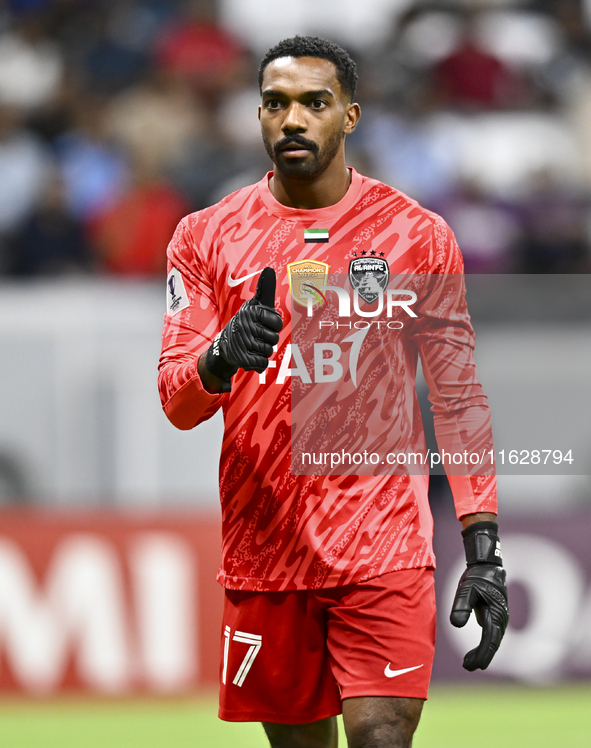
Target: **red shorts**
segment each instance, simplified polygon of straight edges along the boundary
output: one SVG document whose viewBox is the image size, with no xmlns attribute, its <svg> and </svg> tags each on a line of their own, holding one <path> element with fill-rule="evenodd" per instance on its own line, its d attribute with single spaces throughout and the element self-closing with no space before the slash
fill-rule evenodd
<svg viewBox="0 0 591 748">
<path fill-rule="evenodd" d="M 433 570 L 422 568 L 393 572 L 358 584 L 328 589 L 285 592 L 255 592 L 226 590 L 222 634 L 220 718 L 229 721 L 261 721 L 294 724 L 308 723 L 341 714 L 341 699 L 365 696 L 385 696 L 427 698 L 434 651 L 436 626 Z"/>
</svg>

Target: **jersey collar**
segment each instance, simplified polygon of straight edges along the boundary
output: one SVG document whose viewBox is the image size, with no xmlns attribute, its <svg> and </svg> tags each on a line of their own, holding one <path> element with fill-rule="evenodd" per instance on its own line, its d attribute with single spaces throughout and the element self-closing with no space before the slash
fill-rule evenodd
<svg viewBox="0 0 591 748">
<path fill-rule="evenodd" d="M 335 204 L 325 208 L 311 209 L 299 209 L 286 206 L 277 201 L 269 189 L 269 180 L 273 175 L 273 171 L 268 172 L 264 178 L 257 185 L 259 195 L 267 210 L 273 215 L 285 218 L 314 221 L 335 219 L 341 216 L 355 205 L 362 190 L 363 178 L 351 167 L 347 167 L 351 172 L 351 182 L 346 193 L 340 201 Z"/>
</svg>

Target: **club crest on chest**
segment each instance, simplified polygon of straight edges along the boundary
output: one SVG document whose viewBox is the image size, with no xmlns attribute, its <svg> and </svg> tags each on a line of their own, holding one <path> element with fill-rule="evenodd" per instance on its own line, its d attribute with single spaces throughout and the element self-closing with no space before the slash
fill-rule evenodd
<svg viewBox="0 0 591 748">
<path fill-rule="evenodd" d="M 349 266 L 349 278 L 351 285 L 358 293 L 361 298 L 369 304 L 373 303 L 386 288 L 389 280 L 389 267 L 387 261 L 380 258 L 364 258 L 352 259 Z"/>
</svg>

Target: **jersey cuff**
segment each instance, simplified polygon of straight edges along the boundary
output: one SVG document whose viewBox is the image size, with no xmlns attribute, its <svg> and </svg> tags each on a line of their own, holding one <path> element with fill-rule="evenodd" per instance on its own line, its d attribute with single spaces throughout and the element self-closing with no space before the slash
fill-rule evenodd
<svg viewBox="0 0 591 748">
<path fill-rule="evenodd" d="M 212 394 L 206 391 L 196 370 L 195 376 L 190 379 L 175 392 L 163 406 L 166 416 L 175 427 L 181 430 L 190 430 L 202 422 L 211 418 L 220 407 L 225 396 L 224 394 Z"/>
</svg>

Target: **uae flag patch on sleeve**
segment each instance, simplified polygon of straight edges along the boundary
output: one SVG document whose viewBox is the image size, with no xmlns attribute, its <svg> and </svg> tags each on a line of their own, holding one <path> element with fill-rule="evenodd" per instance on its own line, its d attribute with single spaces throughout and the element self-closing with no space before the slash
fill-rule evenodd
<svg viewBox="0 0 591 748">
<path fill-rule="evenodd" d="M 304 229 L 304 243 L 320 243 L 329 241 L 329 233 L 328 229 L 314 228 L 310 229 Z"/>
</svg>

